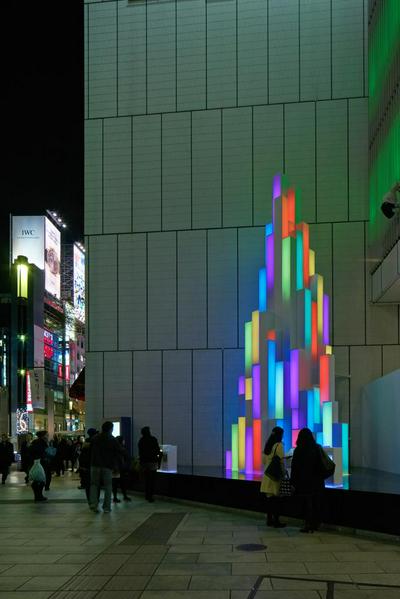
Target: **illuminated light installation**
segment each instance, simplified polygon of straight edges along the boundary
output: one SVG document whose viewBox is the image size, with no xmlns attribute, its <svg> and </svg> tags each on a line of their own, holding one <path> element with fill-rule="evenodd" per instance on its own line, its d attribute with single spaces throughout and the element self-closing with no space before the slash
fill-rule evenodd
<svg viewBox="0 0 400 599">
<path fill-rule="evenodd" d="M 286 450 L 295 446 L 299 430 L 305 426 L 312 430 L 318 442 L 326 448 L 338 465 L 334 483 L 340 483 L 342 474 L 348 474 L 349 459 L 348 442 L 348 424 L 338 422 L 338 407 L 335 398 L 335 372 L 329 328 L 330 306 L 322 275 L 315 272 L 315 253 L 309 246 L 309 226 L 299 221 L 295 189 L 289 186 L 284 175 L 275 175 L 273 183 L 273 222 L 265 226 L 265 263 L 259 271 L 258 310 L 252 312 L 251 320 L 245 323 L 245 369 L 238 381 L 239 418 L 232 426 L 231 447 L 226 456 L 226 467 L 233 474 L 241 471 L 250 474 L 262 472 L 262 450 L 267 436 L 275 425 L 284 428 L 284 441 Z"/>
</svg>

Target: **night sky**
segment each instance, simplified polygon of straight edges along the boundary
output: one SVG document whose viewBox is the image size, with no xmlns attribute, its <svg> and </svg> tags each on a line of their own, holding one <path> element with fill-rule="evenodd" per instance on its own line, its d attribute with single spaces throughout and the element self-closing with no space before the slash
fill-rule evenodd
<svg viewBox="0 0 400 599">
<path fill-rule="evenodd" d="M 57 209 L 68 225 L 67 240 L 83 240 L 83 0 L 49 1 L 31 2 L 25 1 L 5 3 L 2 11 L 3 35 L 1 42 L 3 81 L 1 96 L 2 116 L 3 164 L 1 182 L 2 189 L 0 207 L 0 291 L 6 291 L 8 282 L 9 213 L 22 214 L 41 214 L 47 209 Z"/>
</svg>

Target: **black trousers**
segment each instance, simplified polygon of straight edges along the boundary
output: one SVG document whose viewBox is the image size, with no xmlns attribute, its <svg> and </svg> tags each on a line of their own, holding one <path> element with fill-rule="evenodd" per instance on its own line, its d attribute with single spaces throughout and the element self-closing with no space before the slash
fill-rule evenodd
<svg viewBox="0 0 400 599">
<path fill-rule="evenodd" d="M 279 520 L 280 504 L 280 497 L 278 496 L 267 496 L 266 500 L 267 502 L 267 509 L 266 507 L 267 517 L 269 522 L 274 522 Z"/>
<path fill-rule="evenodd" d="M 155 486 L 155 482 L 157 471 L 148 467 L 144 467 L 144 476 L 145 496 L 146 500 L 152 501 L 153 499 L 154 490 Z"/>
<path fill-rule="evenodd" d="M 305 526 L 313 530 L 318 529 L 321 523 L 322 494 L 323 493 L 318 492 L 307 494 L 302 495 L 303 506 L 303 510 L 305 522 Z"/>
<path fill-rule="evenodd" d="M 34 494 L 34 500 L 37 501 L 42 499 L 43 497 L 43 489 L 45 485 L 45 483 L 36 481 L 33 481 L 31 486 Z"/>
<path fill-rule="evenodd" d="M 112 483 L 113 499 L 117 498 L 118 487 L 120 487 L 123 497 L 126 497 L 127 493 L 127 487 L 126 480 L 122 474 L 119 478 L 114 478 L 112 479 Z"/>
<path fill-rule="evenodd" d="M 9 467 L 7 466 L 2 466 L 0 472 L 1 470 L 2 476 L 2 484 L 4 484 L 5 483 L 9 473 Z"/>
</svg>

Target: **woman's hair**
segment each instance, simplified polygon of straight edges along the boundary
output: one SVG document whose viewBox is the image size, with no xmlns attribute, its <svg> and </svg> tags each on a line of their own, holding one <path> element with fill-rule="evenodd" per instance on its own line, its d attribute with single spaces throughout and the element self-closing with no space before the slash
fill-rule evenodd
<svg viewBox="0 0 400 599">
<path fill-rule="evenodd" d="M 304 428 L 300 430 L 300 431 L 297 438 L 296 446 L 302 448 L 307 448 L 314 447 L 316 444 L 312 431 L 308 428 Z"/>
<path fill-rule="evenodd" d="M 284 432 L 283 428 L 277 426 L 273 428 L 271 433 L 265 445 L 264 450 L 264 454 L 268 455 L 271 453 L 273 446 L 277 443 L 281 442 L 283 437 Z"/>
</svg>

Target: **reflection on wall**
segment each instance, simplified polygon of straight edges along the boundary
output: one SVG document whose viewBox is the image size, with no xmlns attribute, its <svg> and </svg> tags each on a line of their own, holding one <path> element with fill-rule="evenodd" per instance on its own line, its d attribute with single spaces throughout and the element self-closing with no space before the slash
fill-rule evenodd
<svg viewBox="0 0 400 599">
<path fill-rule="evenodd" d="M 272 207 L 273 223 L 267 224 L 265 232 L 265 266 L 259 270 L 259 307 L 252 314 L 252 320 L 245 323 L 245 374 L 238 379 L 239 415 L 237 422 L 232 425 L 231 449 L 226 454 L 227 470 L 251 472 L 260 470 L 264 434 L 275 426 L 284 428 L 284 441 L 287 448 L 295 446 L 299 430 L 306 426 L 315 433 L 317 442 L 326 447 L 333 448 L 334 460 L 343 466 L 343 474 L 348 474 L 348 424 L 338 422 L 338 405 L 335 399 L 334 359 L 330 338 L 329 296 L 325 294 L 323 277 L 315 272 L 315 253 L 309 246 L 309 226 L 304 222 L 299 222 L 295 191 L 280 174 L 273 179 Z"/>
</svg>

